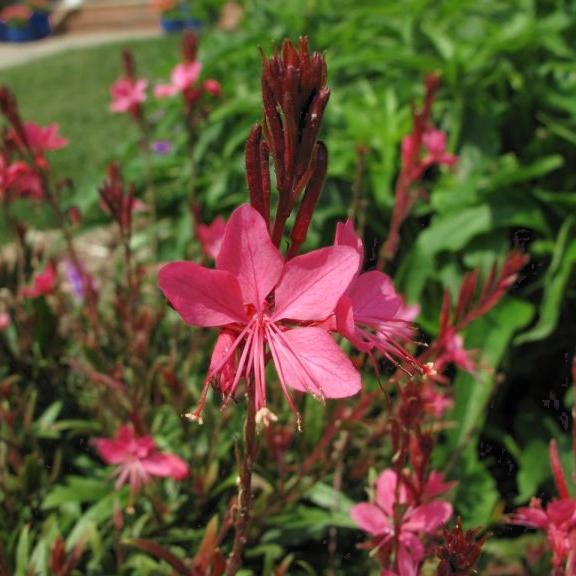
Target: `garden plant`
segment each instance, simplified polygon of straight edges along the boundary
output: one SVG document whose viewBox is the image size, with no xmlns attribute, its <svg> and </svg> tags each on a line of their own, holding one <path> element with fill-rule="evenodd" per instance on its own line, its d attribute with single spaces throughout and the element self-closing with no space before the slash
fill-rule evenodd
<svg viewBox="0 0 576 576">
<path fill-rule="evenodd" d="M 574 305 L 576 92 L 573 6 L 560 2 L 409 2 L 409 9 L 363 1 L 318 2 L 244 4 L 238 30 L 223 32 L 208 24 L 201 38 L 189 30 L 162 45 L 162 59 L 146 62 L 144 46 L 117 47 L 100 103 L 103 120 L 90 123 L 94 111 L 80 103 L 80 128 L 48 104 L 40 111 L 18 70 L 3 75 L 0 90 L 0 576 L 120 574 L 202 576 L 327 574 L 399 576 L 530 575 L 576 576 L 576 378 Z M 72 162 L 84 136 L 96 138 L 90 166 Z M 218 12 L 219 2 L 198 2 L 207 22 Z"/>
</svg>

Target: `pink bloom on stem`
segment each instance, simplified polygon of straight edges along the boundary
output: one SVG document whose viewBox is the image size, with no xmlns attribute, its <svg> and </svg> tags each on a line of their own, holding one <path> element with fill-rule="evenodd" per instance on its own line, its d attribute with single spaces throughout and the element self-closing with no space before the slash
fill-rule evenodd
<svg viewBox="0 0 576 576">
<path fill-rule="evenodd" d="M 57 279 L 57 272 L 55 262 L 50 262 L 41 273 L 37 274 L 32 281 L 31 285 L 20 288 L 20 295 L 25 298 L 35 298 L 51 294 L 56 289 Z"/>
<path fill-rule="evenodd" d="M 356 234 L 351 219 L 343 223 L 338 223 L 335 238 L 335 246 L 349 246 L 357 252 L 360 265 L 354 279 L 338 303 L 335 313 L 335 329 L 361 351 L 368 352 L 375 348 L 388 359 L 398 358 L 412 364 L 416 363 L 414 358 L 401 347 L 400 343 L 409 340 L 412 334 L 410 322 L 418 313 L 418 307 L 406 307 L 402 299 L 396 292 L 391 279 L 384 273 L 374 270 L 360 274 L 359 270 L 364 256 L 362 243 Z"/>
<path fill-rule="evenodd" d="M 470 352 L 464 348 L 464 342 L 462 336 L 457 333 L 453 328 L 448 328 L 441 338 L 440 345 L 441 351 L 435 363 L 435 369 L 438 373 L 442 373 L 448 364 L 454 364 L 460 367 L 467 372 L 474 372 L 476 368 L 475 362 L 472 359 Z"/>
<path fill-rule="evenodd" d="M 208 225 L 201 223 L 197 224 L 196 232 L 199 240 L 206 255 L 216 260 L 221 247 L 226 227 L 226 221 L 222 216 L 218 216 L 212 223 Z"/>
<path fill-rule="evenodd" d="M 214 96 L 219 96 L 221 92 L 221 85 L 217 80 L 213 79 L 208 79 L 204 81 L 202 86 L 204 90 Z"/>
<path fill-rule="evenodd" d="M 396 564 L 399 576 L 417 576 L 419 565 L 425 556 L 425 547 L 420 537 L 425 534 L 432 534 L 452 516 L 452 507 L 450 503 L 442 501 L 436 501 L 418 505 L 414 505 L 405 486 L 401 482 L 399 486 L 396 472 L 389 469 L 381 473 L 376 482 L 376 496 L 375 503 L 361 503 L 352 507 L 351 516 L 358 526 L 374 538 L 376 547 L 389 558 L 394 551 L 396 555 Z M 404 511 L 399 522 L 394 521 L 399 505 Z M 433 480 L 437 484 L 439 480 L 443 482 L 440 476 Z M 448 484 L 442 486 L 442 492 Z"/>
<path fill-rule="evenodd" d="M 214 271 L 191 262 L 176 262 L 165 265 L 159 272 L 159 286 L 172 305 L 186 323 L 197 326 L 221 328 L 213 353 L 208 375 L 198 408 L 190 417 L 199 421 L 211 381 L 229 399 L 233 396 L 241 378 L 252 383 L 256 410 L 262 415 L 267 413 L 265 375 L 268 352 L 274 363 L 282 390 L 293 411 L 297 412 L 288 388 L 323 398 L 341 398 L 356 394 L 361 386 L 360 376 L 349 359 L 327 332 L 318 325 L 332 315 L 338 301 L 355 275 L 359 264 L 357 252 L 345 246 L 336 246 L 319 249 L 286 261 L 271 241 L 266 223 L 260 214 L 247 204 L 236 209 L 228 221 Z"/>
<path fill-rule="evenodd" d="M 25 163 L 21 161 L 10 163 L 4 155 L 0 154 L 0 201 L 9 201 L 13 199 L 13 195 L 24 198 L 43 199 L 43 189 L 41 181 L 37 173 Z"/>
<path fill-rule="evenodd" d="M 552 501 L 543 509 L 540 500 L 536 498 L 532 499 L 529 507 L 521 507 L 508 516 L 508 523 L 546 531 L 549 544 L 553 554 L 552 561 L 555 570 L 554 575 L 576 576 L 576 500 L 570 498 L 566 481 L 560 462 L 556 443 L 554 439 L 550 441 L 549 454 L 554 478 L 560 498 Z"/>
<path fill-rule="evenodd" d="M 0 331 L 4 331 L 8 329 L 11 324 L 11 318 L 9 314 L 7 312 L 3 311 L 4 312 L 0 312 Z"/>
<path fill-rule="evenodd" d="M 157 85 L 154 92 L 157 98 L 161 98 L 170 97 L 183 92 L 194 85 L 198 79 L 202 67 L 201 63 L 197 61 L 179 63 L 172 71 L 170 84 Z"/>
<path fill-rule="evenodd" d="M 447 153 L 447 134 L 444 132 L 433 127 L 429 127 L 424 132 L 422 136 L 422 143 L 427 152 L 423 160 L 424 165 L 429 166 L 436 164 L 437 165 L 454 165 L 457 161 L 457 156 Z"/>
<path fill-rule="evenodd" d="M 37 154 L 42 154 L 46 151 L 57 150 L 67 146 L 70 142 L 59 134 L 59 126 L 56 122 L 43 127 L 33 123 L 26 123 L 24 127 L 28 146 Z"/>
<path fill-rule="evenodd" d="M 420 179 L 425 171 L 433 165 L 445 165 L 449 166 L 454 165 L 457 161 L 457 156 L 450 154 L 446 151 L 447 145 L 447 134 L 431 125 L 419 134 L 416 126 L 414 131 L 403 138 L 401 148 L 402 166 L 409 180 L 413 182 Z"/>
<path fill-rule="evenodd" d="M 146 90 L 148 85 L 148 81 L 144 79 L 133 79 L 125 77 L 120 77 L 112 86 L 110 90 L 112 101 L 110 108 L 112 112 L 119 113 L 126 113 L 137 114 L 140 108 L 141 104 L 145 102 L 146 98 Z"/>
<path fill-rule="evenodd" d="M 101 458 L 108 464 L 117 466 L 116 490 L 126 484 L 130 485 L 133 494 L 143 485 L 149 482 L 153 476 L 173 478 L 177 480 L 183 480 L 188 474 L 188 464 L 176 455 L 160 452 L 156 447 L 154 440 L 151 436 L 136 437 L 131 426 L 120 426 L 114 439 L 103 438 L 95 439 L 93 442 Z"/>
</svg>

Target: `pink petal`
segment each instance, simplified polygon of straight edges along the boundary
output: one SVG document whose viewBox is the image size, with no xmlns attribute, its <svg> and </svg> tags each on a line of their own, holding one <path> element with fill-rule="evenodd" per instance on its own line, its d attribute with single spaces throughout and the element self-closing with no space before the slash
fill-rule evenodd
<svg viewBox="0 0 576 576">
<path fill-rule="evenodd" d="M 180 481 L 188 475 L 188 466 L 186 462 L 177 456 L 171 454 L 157 453 L 142 460 L 142 466 L 148 474 L 161 477 L 170 477 Z"/>
<path fill-rule="evenodd" d="M 359 255 L 354 249 L 342 246 L 336 246 L 319 249 L 294 258 L 286 264 L 283 276 L 275 292 L 276 309 L 273 315 L 274 320 L 284 319 L 301 320 L 322 320 L 332 314 L 340 298 L 348 288 L 357 271 L 359 264 Z"/>
<path fill-rule="evenodd" d="M 414 532 L 421 532 L 432 533 L 449 519 L 452 514 L 452 505 L 447 502 L 433 502 L 419 506 L 406 514 L 403 529 Z"/>
<path fill-rule="evenodd" d="M 282 273 L 284 264 L 281 254 L 271 241 L 265 221 L 259 213 L 246 203 L 235 210 L 228 221 L 220 250 L 216 261 L 218 270 L 225 270 L 236 277 L 240 286 L 245 303 L 249 303 L 255 306 L 258 311 L 262 310 L 266 298 L 278 281 Z"/>
<path fill-rule="evenodd" d="M 201 72 L 202 64 L 197 61 L 192 62 L 180 63 L 174 68 L 171 74 L 171 83 L 181 91 L 187 88 L 196 82 Z"/>
<path fill-rule="evenodd" d="M 389 520 L 381 510 L 379 507 L 368 503 L 361 503 L 352 507 L 350 511 L 350 515 L 353 521 L 363 530 L 369 534 L 376 536 L 388 533 L 391 533 L 392 528 L 391 528 Z"/>
<path fill-rule="evenodd" d="M 357 235 L 355 231 L 353 222 L 351 218 L 348 218 L 345 223 L 337 222 L 334 244 L 338 246 L 347 246 L 356 250 L 359 256 L 359 267 L 361 266 L 364 258 L 364 250 L 362 240 Z"/>
<path fill-rule="evenodd" d="M 221 270 L 214 270 L 208 269 L 191 262 L 173 262 L 162 267 L 158 275 L 158 283 L 164 294 L 185 322 L 192 325 L 201 326 L 217 326 L 246 321 L 246 317 L 242 303 L 242 297 L 238 283 L 231 273 Z"/>
<path fill-rule="evenodd" d="M 418 576 L 418 572 L 419 560 L 409 551 L 403 546 L 401 545 L 398 551 L 398 562 L 399 576 Z"/>
<path fill-rule="evenodd" d="M 379 506 L 388 516 L 392 517 L 394 513 L 394 505 L 396 502 L 396 497 L 398 493 L 398 503 L 402 504 L 406 503 L 406 490 L 404 485 L 402 483 L 398 489 L 397 486 L 397 476 L 396 472 L 390 469 L 385 469 L 379 476 L 376 483 L 376 500 Z"/>
<path fill-rule="evenodd" d="M 273 331 L 268 332 L 268 342 L 273 351 L 274 359 L 278 373 L 284 383 L 293 389 L 327 398 L 340 398 L 352 396 L 361 389 L 361 377 L 349 359 L 335 342 L 324 330 L 314 327 L 309 327 L 291 330 L 285 332 Z"/>
<path fill-rule="evenodd" d="M 541 528 L 546 529 L 549 522 L 548 517 L 545 511 L 539 508 L 533 507 L 523 507 L 518 509 L 514 512 L 508 515 L 508 523 L 516 525 L 521 525 L 532 528 Z"/>
<path fill-rule="evenodd" d="M 423 497 L 426 499 L 431 499 L 447 492 L 459 483 L 457 481 L 445 482 L 443 473 L 438 471 L 432 471 L 429 476 L 423 491 Z"/>
<path fill-rule="evenodd" d="M 208 374 L 213 374 L 217 381 L 214 385 L 219 391 L 226 395 L 230 392 L 233 384 L 237 366 L 236 357 L 235 353 L 229 353 L 237 337 L 231 331 L 223 330 L 218 336 L 211 358 L 209 370 Z"/>
<path fill-rule="evenodd" d="M 394 318 L 402 303 L 401 299 L 397 294 L 389 277 L 378 271 L 371 271 L 360 275 L 353 281 L 347 293 L 352 302 L 354 317 L 357 322 L 369 325 L 377 325 L 383 322 L 388 322 Z"/>
<path fill-rule="evenodd" d="M 173 96 L 179 92 L 178 87 L 170 84 L 167 85 L 165 84 L 163 85 L 157 85 L 154 89 L 154 93 L 155 97 L 160 99 L 162 98 L 169 97 Z"/>
<path fill-rule="evenodd" d="M 221 248 L 226 228 L 226 221 L 222 216 L 218 216 L 211 224 L 207 225 L 200 223 L 197 227 L 196 232 L 205 253 L 212 258 L 216 259 Z"/>
</svg>

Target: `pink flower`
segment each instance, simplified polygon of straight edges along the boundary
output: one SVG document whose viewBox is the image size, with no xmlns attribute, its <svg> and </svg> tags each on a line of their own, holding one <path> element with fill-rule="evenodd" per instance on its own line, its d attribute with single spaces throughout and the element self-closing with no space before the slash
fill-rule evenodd
<svg viewBox="0 0 576 576">
<path fill-rule="evenodd" d="M 427 152 L 424 157 L 423 162 L 426 167 L 436 164 L 437 165 L 454 165 L 457 161 L 457 157 L 446 152 L 447 144 L 447 135 L 446 133 L 431 126 L 425 130 L 422 136 L 422 142 Z"/>
<path fill-rule="evenodd" d="M 113 439 L 103 438 L 95 439 L 93 442 L 101 458 L 108 464 L 117 466 L 116 490 L 126 484 L 130 484 L 132 493 L 136 492 L 142 485 L 148 483 L 153 476 L 173 478 L 177 480 L 183 480 L 188 475 L 188 465 L 178 456 L 158 451 L 153 438 L 149 436 L 136 437 L 131 426 L 121 426 Z"/>
<path fill-rule="evenodd" d="M 282 390 L 292 409 L 297 412 L 288 389 L 310 393 L 321 398 L 341 398 L 356 394 L 361 387 L 360 376 L 348 358 L 325 330 L 318 325 L 332 314 L 338 301 L 355 275 L 359 264 L 358 252 L 345 246 L 323 248 L 294 258 L 286 262 L 271 240 L 264 219 L 256 210 L 246 204 L 235 210 L 227 224 L 214 271 L 190 262 L 176 262 L 165 265 L 159 272 L 159 286 L 184 321 L 191 325 L 221 328 L 213 353 L 207 379 L 199 406 L 191 417 L 199 420 L 209 385 L 212 381 L 228 400 L 233 396 L 241 378 L 253 385 L 256 409 L 261 414 L 266 414 L 265 370 L 268 357 L 273 360 Z"/>
<path fill-rule="evenodd" d="M 226 227 L 226 221 L 222 216 L 218 216 L 211 224 L 207 225 L 201 223 L 197 224 L 196 232 L 199 240 L 206 255 L 214 259 L 216 259 L 221 247 Z"/>
<path fill-rule="evenodd" d="M 56 122 L 43 127 L 33 123 L 26 123 L 24 127 L 28 145 L 36 154 L 42 154 L 46 151 L 61 149 L 69 144 L 68 140 L 59 135 L 59 126 Z"/>
<path fill-rule="evenodd" d="M 402 299 L 397 293 L 390 278 L 380 271 L 370 271 L 360 274 L 358 269 L 354 279 L 338 303 L 335 313 L 335 324 L 333 328 L 345 337 L 361 351 L 368 352 L 375 348 L 388 359 L 399 358 L 413 364 L 415 360 L 399 344 L 411 338 L 412 330 L 410 322 L 418 313 L 418 307 L 407 308 Z M 363 244 L 356 234 L 351 220 L 347 220 L 344 224 L 338 222 L 335 239 L 335 246 L 349 246 L 357 252 L 360 265 L 363 259 Z"/>
<path fill-rule="evenodd" d="M 554 576 L 576 576 L 576 500 L 570 498 L 566 481 L 562 470 L 555 440 L 551 440 L 549 448 L 549 454 L 554 478 L 560 498 L 550 501 L 544 510 L 539 499 L 533 498 L 529 507 L 521 507 L 508 516 L 508 523 L 539 529 L 546 531 L 549 544 L 553 555 L 552 562 L 555 569 Z"/>
<path fill-rule="evenodd" d="M 447 153 L 447 134 L 433 126 L 427 127 L 421 134 L 417 129 L 403 138 L 401 149 L 401 153 L 403 169 L 407 171 L 407 175 L 412 182 L 419 180 L 427 169 L 434 165 L 454 165 L 457 161 L 457 156 Z"/>
<path fill-rule="evenodd" d="M 221 92 L 221 85 L 217 80 L 213 79 L 208 79 L 204 81 L 202 86 L 205 91 L 215 96 L 219 96 Z"/>
<path fill-rule="evenodd" d="M 1 312 L 0 313 L 0 331 L 4 331 L 8 329 L 11 324 L 11 318 L 10 316 L 7 312 L 3 311 Z"/>
<path fill-rule="evenodd" d="M 194 85 L 198 79 L 202 67 L 201 63 L 197 61 L 180 63 L 176 65 L 171 74 L 171 80 L 170 84 L 158 85 L 155 89 L 155 96 L 158 98 L 170 97 L 183 92 Z"/>
<path fill-rule="evenodd" d="M 144 79 L 133 79 L 125 77 L 120 77 L 112 86 L 110 90 L 112 101 L 110 108 L 114 113 L 127 113 L 136 114 L 140 111 L 141 104 L 145 102 L 146 98 L 146 90 L 148 85 L 148 81 Z"/>
<path fill-rule="evenodd" d="M 412 501 L 406 488 L 403 483 L 397 484 L 397 474 L 392 470 L 386 470 L 377 478 L 375 503 L 361 503 L 352 507 L 351 516 L 360 528 L 375 538 L 375 545 L 379 550 L 380 555 L 389 560 L 391 555 L 395 553 L 395 562 L 399 576 L 417 576 L 419 565 L 425 556 L 425 546 L 420 538 L 425 534 L 432 534 L 452 516 L 452 506 L 449 502 L 438 501 L 417 505 Z M 444 492 L 450 485 L 444 484 L 441 477 L 437 476 L 431 481 L 435 484 L 430 490 L 429 496 Z M 404 511 L 399 522 L 395 519 L 400 509 Z M 386 575 L 395 572 L 384 571 Z"/>
<path fill-rule="evenodd" d="M 435 363 L 435 369 L 438 373 L 442 373 L 449 364 L 454 364 L 460 367 L 467 372 L 473 372 L 476 368 L 475 362 L 472 359 L 470 352 L 465 349 L 463 339 L 453 328 L 447 328 L 439 343 L 441 351 Z"/>
<path fill-rule="evenodd" d="M 14 195 L 23 198 L 27 197 L 37 199 L 43 199 L 43 190 L 42 183 L 39 177 L 28 165 L 21 161 L 10 163 L 4 155 L 0 154 L 0 201 L 8 201 L 12 200 Z"/>
<path fill-rule="evenodd" d="M 54 262 L 50 262 L 41 273 L 37 274 L 34 278 L 31 285 L 20 288 L 20 296 L 27 298 L 35 298 L 51 294 L 56 289 L 57 275 L 56 266 Z"/>
</svg>

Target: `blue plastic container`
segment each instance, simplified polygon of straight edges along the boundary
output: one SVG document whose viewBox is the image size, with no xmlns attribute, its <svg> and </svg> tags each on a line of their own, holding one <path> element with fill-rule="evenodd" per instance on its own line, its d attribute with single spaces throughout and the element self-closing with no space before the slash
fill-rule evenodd
<svg viewBox="0 0 576 576">
<path fill-rule="evenodd" d="M 32 29 L 30 25 L 27 25 L 22 27 L 5 26 L 5 30 L 4 37 L 6 41 L 11 42 L 19 43 L 28 42 L 34 40 Z"/>
<path fill-rule="evenodd" d="M 163 32 L 170 34 L 177 33 L 181 32 L 184 28 L 184 20 L 180 19 L 168 18 L 161 18 L 160 22 Z"/>
<path fill-rule="evenodd" d="M 50 20 L 48 12 L 40 11 L 34 11 L 30 19 L 29 24 L 32 29 L 33 38 L 38 39 L 45 38 L 51 34 L 51 27 Z"/>
</svg>

